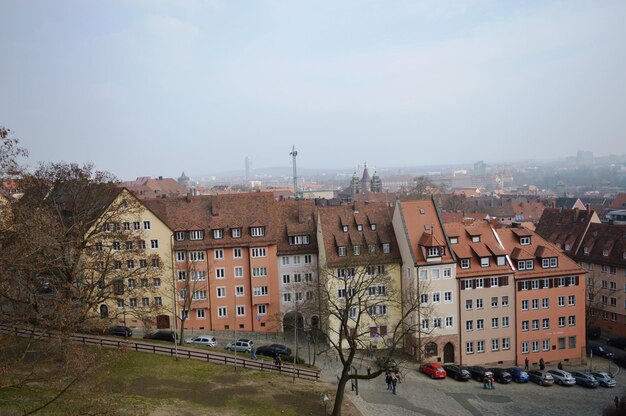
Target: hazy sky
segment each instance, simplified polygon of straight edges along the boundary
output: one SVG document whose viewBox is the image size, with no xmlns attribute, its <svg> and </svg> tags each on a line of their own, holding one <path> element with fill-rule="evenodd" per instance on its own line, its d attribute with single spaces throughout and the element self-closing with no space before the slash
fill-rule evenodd
<svg viewBox="0 0 626 416">
<path fill-rule="evenodd" d="M 245 155 L 250 157 L 254 168 L 290 165 L 291 145 L 299 149 L 298 166 L 353 169 L 365 161 L 375 167 L 549 158 L 574 154 L 579 148 L 601 155 L 626 151 L 626 1 L 410 1 L 336 0 L 332 1 L 140 0 L 106 1 L 0 0 L 0 124 L 12 129 L 31 153 L 30 165 L 41 160 L 91 162 L 123 179 L 159 175 L 177 177 L 183 170 L 190 176 L 243 168 Z"/>
</svg>

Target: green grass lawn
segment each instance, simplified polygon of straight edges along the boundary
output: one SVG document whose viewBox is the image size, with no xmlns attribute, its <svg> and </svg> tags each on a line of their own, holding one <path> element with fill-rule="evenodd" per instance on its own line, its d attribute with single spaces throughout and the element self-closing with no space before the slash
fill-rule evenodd
<svg viewBox="0 0 626 416">
<path fill-rule="evenodd" d="M 324 383 L 298 379 L 293 383 L 291 377 L 240 368 L 235 369 L 232 365 L 220 365 L 181 358 L 177 361 L 171 357 L 147 353 L 109 351 L 93 349 L 99 354 L 98 359 L 102 365 L 84 381 L 76 385 L 40 414 L 84 414 L 85 408 L 102 410 L 103 414 L 178 415 L 323 415 L 321 397 L 325 390 L 332 394 L 332 389 Z M 28 388 L 4 388 L 0 384 L 0 415 L 22 414 L 47 397 L 52 397 L 57 390 L 52 386 L 45 383 L 31 383 Z M 64 371 L 50 367 L 50 371 Z"/>
</svg>

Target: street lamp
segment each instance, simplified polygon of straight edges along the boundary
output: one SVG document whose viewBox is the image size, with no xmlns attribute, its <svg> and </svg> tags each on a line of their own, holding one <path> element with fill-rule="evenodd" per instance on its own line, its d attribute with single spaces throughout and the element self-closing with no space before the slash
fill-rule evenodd
<svg viewBox="0 0 626 416">
<path fill-rule="evenodd" d="M 327 407 L 329 400 L 328 394 L 324 393 L 323 398 L 322 398 L 325 410 L 324 416 L 325 415 L 327 415 Z"/>
</svg>

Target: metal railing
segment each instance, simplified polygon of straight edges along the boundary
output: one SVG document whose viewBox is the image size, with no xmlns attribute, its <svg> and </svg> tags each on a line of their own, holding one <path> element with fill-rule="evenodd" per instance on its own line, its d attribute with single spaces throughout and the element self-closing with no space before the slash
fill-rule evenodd
<svg viewBox="0 0 626 416">
<path fill-rule="evenodd" d="M 115 339 L 79 334 L 72 334 L 67 339 L 79 344 L 111 348 L 131 350 L 138 352 L 147 352 L 155 354 L 168 355 L 172 357 L 177 356 L 181 358 L 193 359 L 218 364 L 234 365 L 243 368 L 271 372 L 301 378 L 319 380 L 320 376 L 320 370 L 289 366 L 276 366 L 273 362 L 236 357 L 232 355 L 181 347 L 176 348 L 163 345 L 144 342 L 136 342 L 130 339 Z M 33 337 L 41 339 L 52 338 L 60 338 L 64 335 L 51 332 L 0 325 L 0 333 L 10 334 L 14 336 L 27 337 Z"/>
</svg>

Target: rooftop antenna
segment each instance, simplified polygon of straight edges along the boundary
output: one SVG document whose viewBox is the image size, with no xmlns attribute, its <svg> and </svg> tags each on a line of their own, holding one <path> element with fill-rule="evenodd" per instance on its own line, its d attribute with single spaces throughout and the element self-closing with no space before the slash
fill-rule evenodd
<svg viewBox="0 0 626 416">
<path fill-rule="evenodd" d="M 294 194 L 297 199 L 299 196 L 297 181 L 297 175 L 296 158 L 298 153 L 296 152 L 295 145 L 293 146 L 292 147 L 292 151 L 290 152 L 290 156 L 292 156 L 293 174 L 293 180 Z"/>
</svg>

